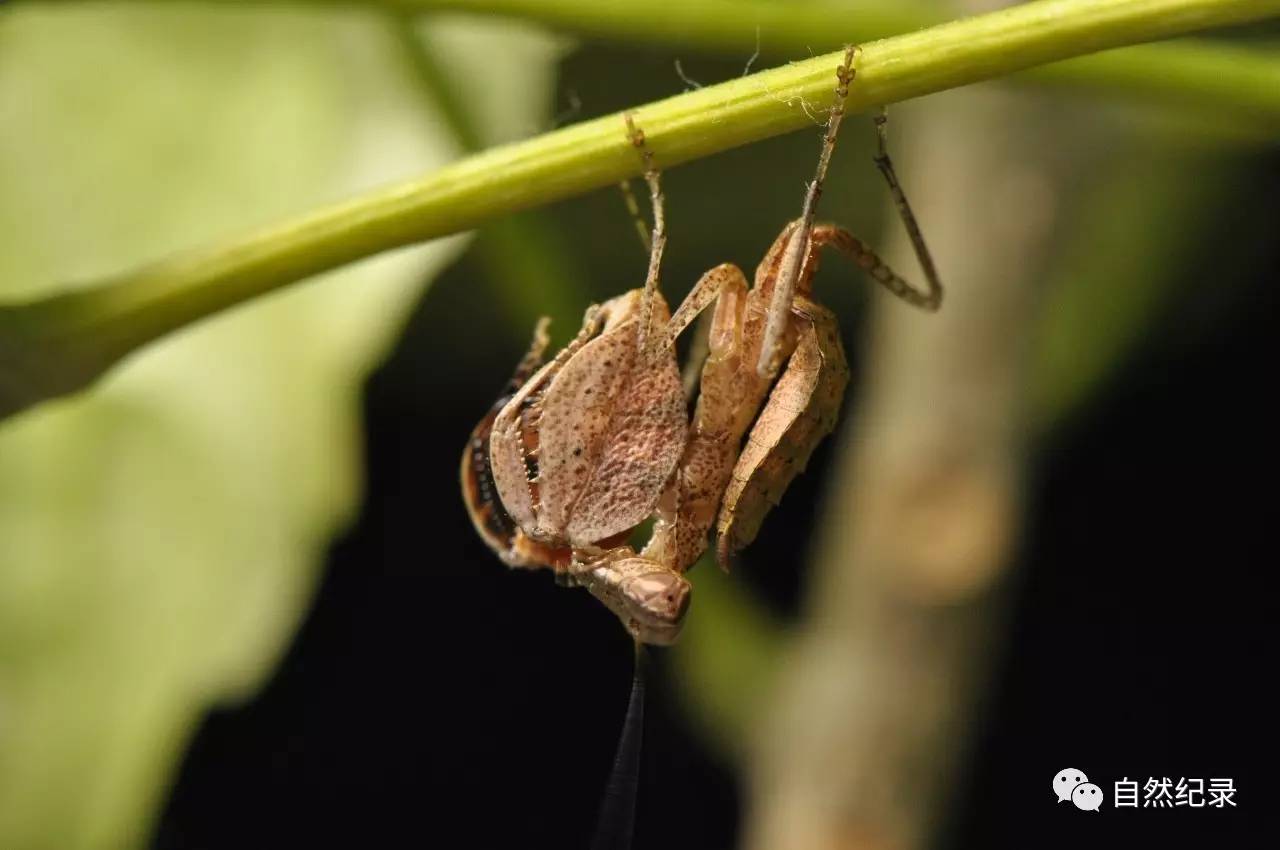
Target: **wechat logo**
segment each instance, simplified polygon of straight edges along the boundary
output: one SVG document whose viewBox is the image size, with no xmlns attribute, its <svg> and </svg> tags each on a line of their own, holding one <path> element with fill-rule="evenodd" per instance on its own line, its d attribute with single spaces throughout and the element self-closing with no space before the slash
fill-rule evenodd
<svg viewBox="0 0 1280 850">
<path fill-rule="evenodd" d="M 1070 801 L 1079 809 L 1087 811 L 1099 811 L 1104 799 L 1103 793 L 1099 786 L 1088 781 L 1087 777 L 1082 771 L 1075 769 L 1063 769 L 1055 775 L 1052 784 L 1058 802 Z"/>
</svg>

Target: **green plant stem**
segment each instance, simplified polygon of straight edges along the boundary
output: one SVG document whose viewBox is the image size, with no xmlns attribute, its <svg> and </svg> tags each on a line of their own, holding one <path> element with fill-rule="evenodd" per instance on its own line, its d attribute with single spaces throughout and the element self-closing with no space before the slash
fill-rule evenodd
<svg viewBox="0 0 1280 850">
<path fill-rule="evenodd" d="M 816 50 L 835 50 L 849 40 L 866 41 L 937 24 L 940 20 L 935 7 L 910 3 L 864 3 L 853 7 L 829 3 L 790 3 L 773 0 L 699 0 L 695 2 L 658 2 L 654 0 L 383 0 L 399 8 L 425 12 L 442 10 L 521 19 L 585 37 L 631 44 L 638 42 L 744 57 L 758 52 L 765 58 L 806 56 Z M 1142 45 L 1039 67 L 1018 74 L 1018 79 L 1057 86 L 1091 90 L 1146 101 L 1154 98 L 1272 127 L 1280 125 L 1280 52 L 1201 41 Z"/>
<path fill-rule="evenodd" d="M 576 195 L 638 175 L 641 165 L 625 134 L 621 116 L 611 115 L 471 156 L 423 178 L 383 189 L 241 238 L 171 258 L 129 274 L 40 301 L 0 307 L 0 417 L 41 400 L 85 386 L 127 353 L 166 333 L 307 276 L 393 248 L 468 230 L 496 217 Z M 1280 0 L 1043 0 L 863 45 L 847 107 L 854 112 L 1118 46 L 1264 18 L 1280 13 Z M 838 54 L 831 53 L 683 94 L 634 110 L 660 165 L 666 168 L 776 135 L 812 126 L 832 102 Z"/>
</svg>

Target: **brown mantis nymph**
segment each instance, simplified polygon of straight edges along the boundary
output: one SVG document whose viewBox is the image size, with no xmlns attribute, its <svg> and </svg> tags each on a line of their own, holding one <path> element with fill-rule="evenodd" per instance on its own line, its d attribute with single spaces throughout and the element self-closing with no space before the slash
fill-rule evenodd
<svg viewBox="0 0 1280 850">
<path fill-rule="evenodd" d="M 643 136 L 627 116 L 628 135 L 642 155 L 655 217 L 646 285 L 588 310 L 580 334 L 547 365 L 540 365 L 547 344 L 544 318 L 537 326 L 532 347 L 512 377 L 511 391 L 475 429 L 462 461 L 463 496 L 479 534 L 509 566 L 551 568 L 568 583 L 584 586 L 609 606 L 639 641 L 666 645 L 677 638 L 691 595 L 684 573 L 701 557 L 714 524 L 719 564 L 727 569 L 731 555 L 753 541 L 764 518 L 835 423 L 849 376 L 835 316 L 813 298 L 811 283 L 822 247 L 834 247 L 899 297 L 929 311 L 939 307 L 942 286 L 886 152 L 883 111 L 877 119 L 878 167 L 886 179 L 929 284 L 924 292 L 910 286 L 847 230 L 813 220 L 843 114 L 857 49 L 849 46 L 837 71 L 838 82 L 814 180 L 808 185 L 801 217 L 786 225 L 757 269 L 753 288 L 738 267 L 726 263 L 706 272 L 670 318 L 657 284 L 666 231 L 659 178 Z M 697 404 L 689 422 L 675 355 L 675 341 L 701 312 L 714 304 L 707 355 L 701 374 Z M 650 515 L 655 518 L 652 536 L 639 554 L 625 543 L 630 533 Z"/>
</svg>

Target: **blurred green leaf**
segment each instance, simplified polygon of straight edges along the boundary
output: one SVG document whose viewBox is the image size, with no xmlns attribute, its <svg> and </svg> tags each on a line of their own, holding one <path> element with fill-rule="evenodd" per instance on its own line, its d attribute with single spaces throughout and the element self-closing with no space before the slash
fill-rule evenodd
<svg viewBox="0 0 1280 850">
<path fill-rule="evenodd" d="M 381 257 L 196 326 L 135 355 L 92 393 L 27 412 L 0 428 L 0 848 L 116 848 L 141 845 L 181 750 L 209 704 L 252 694 L 279 657 L 313 592 L 317 563 L 333 533 L 350 519 L 359 495 L 358 391 L 363 378 L 385 351 L 424 282 L 457 252 L 457 240 Z M 375 185 L 437 168 L 457 152 L 452 133 L 417 97 L 382 22 L 360 13 L 188 6 L 19 6 L 0 15 L 0 299 L 39 297 L 35 282 L 101 277 L 222 233 L 273 220 Z M 474 50 L 485 55 L 484 76 L 461 69 L 483 96 L 483 126 L 530 133 L 545 124 L 557 44 L 524 27 L 454 23 L 436 35 L 445 65 Z"/>
</svg>

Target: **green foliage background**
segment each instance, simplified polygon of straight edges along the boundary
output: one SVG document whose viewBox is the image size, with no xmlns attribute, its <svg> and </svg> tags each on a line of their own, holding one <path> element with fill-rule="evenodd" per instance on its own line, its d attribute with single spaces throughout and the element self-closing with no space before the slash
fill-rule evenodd
<svg viewBox="0 0 1280 850">
<path fill-rule="evenodd" d="M 458 238 L 368 261 L 220 316 L 141 351 L 89 393 L 33 409 L 0 427 L 0 847 L 79 849 L 142 846 L 184 745 L 207 707 L 251 696 L 269 675 L 312 596 L 324 548 L 351 517 L 360 497 L 358 395 L 362 381 L 393 344 L 424 285 L 467 246 Z M 569 80 L 586 118 L 671 94 L 682 86 L 665 56 L 592 45 L 569 56 L 570 43 L 525 24 L 440 18 L 413 29 L 399 16 L 353 10 L 161 4 L 25 4 L 0 11 L 0 300 L 16 300 L 105 275 L 377 185 L 431 171 L 460 153 L 547 130 L 569 101 L 556 78 Z M 1165 310 L 1186 266 L 1204 260 L 1196 235 L 1228 211 L 1249 164 L 1212 124 L 1063 99 L 1105 127 L 1080 143 L 1097 146 L 1099 169 L 1069 193 L 1070 212 L 1045 266 L 1031 414 L 1044 432 L 1081 404 Z M 466 366 L 424 383 L 424 392 L 447 392 L 448 382 L 503 374 L 536 315 L 550 312 L 562 340 L 585 304 L 638 283 L 644 260 L 615 197 L 602 196 L 509 218 L 478 233 L 471 248 L 489 297 L 439 307 L 419 333 L 438 334 Z M 674 299 L 710 264 L 729 259 L 749 269 L 797 202 L 816 147 L 816 133 L 776 139 L 681 169 L 667 183 L 673 237 L 665 272 Z M 699 611 L 674 659 L 694 718 L 730 754 L 740 745 L 786 627 L 714 570 L 699 569 Z M 884 197 L 871 168 L 837 167 L 823 213 L 872 238 L 880 229 Z M 852 335 L 865 298 L 831 274 L 821 284 Z M 684 70 L 705 83 L 736 76 L 745 59 L 685 56 Z M 867 163 L 870 128 L 850 122 L 839 159 Z M 929 99 L 894 112 L 906 116 L 929 109 Z M 476 327 L 493 337 L 475 351 Z"/>
<path fill-rule="evenodd" d="M 135 355 L 92 392 L 27 412 L 0 430 L 0 847 L 103 848 L 139 845 L 193 726 L 210 704 L 251 695 L 270 671 L 313 594 L 319 557 L 334 533 L 349 520 L 360 496 L 358 393 L 363 376 L 384 354 L 426 281 L 465 244 L 454 239 L 372 260 L 200 325 Z M 380 18 L 334 11 L 80 4 L 0 10 L 0 297 L 28 297 L 43 287 L 121 270 L 187 246 L 437 167 L 458 154 L 456 133 L 422 98 L 392 29 Z M 544 126 L 558 42 L 522 27 L 444 22 L 427 33 L 443 66 L 468 81 L 468 103 L 488 139 L 530 134 Z"/>
</svg>

